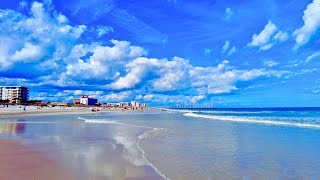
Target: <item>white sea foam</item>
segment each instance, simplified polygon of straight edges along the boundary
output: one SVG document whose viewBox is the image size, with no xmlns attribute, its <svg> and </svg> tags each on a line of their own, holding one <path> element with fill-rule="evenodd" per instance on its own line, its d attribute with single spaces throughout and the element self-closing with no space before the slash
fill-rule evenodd
<svg viewBox="0 0 320 180">
<path fill-rule="evenodd" d="M 84 120 L 85 123 L 90 123 L 105 124 L 120 124 L 115 121 L 110 121 L 96 120 Z"/>
<path fill-rule="evenodd" d="M 219 110 L 215 111 L 198 111 L 198 112 L 210 114 L 264 114 L 269 113 L 267 114 L 278 112 L 276 111 L 222 111 Z"/>
<path fill-rule="evenodd" d="M 193 113 L 185 113 L 184 116 L 195 117 L 200 118 L 215 119 L 213 120 L 228 121 L 246 123 L 263 124 L 267 125 L 284 126 L 289 126 L 305 128 L 320 129 L 320 125 L 316 124 L 299 123 L 291 122 L 278 121 L 264 120 L 259 120 L 251 118 L 242 117 L 228 116 L 223 116 L 205 115 Z"/>
<path fill-rule="evenodd" d="M 140 141 L 148 136 L 148 134 L 153 133 L 151 132 L 157 131 L 162 129 L 164 128 L 157 128 L 149 126 L 145 126 L 132 124 L 124 123 L 116 121 L 105 120 L 101 119 L 87 119 L 82 117 L 78 117 L 79 120 L 83 120 L 86 123 L 96 123 L 109 124 L 113 124 L 129 126 L 135 127 L 153 129 L 138 136 L 137 145 L 136 143 L 137 148 L 141 151 L 142 157 L 148 164 L 151 167 L 155 170 L 155 172 L 163 178 L 166 179 L 170 179 L 164 175 L 160 170 L 156 168 L 154 164 L 153 164 L 146 158 L 145 154 L 146 154 L 144 150 L 140 147 Z"/>
<path fill-rule="evenodd" d="M 143 159 L 155 170 L 157 174 L 159 174 L 162 178 L 166 179 L 170 179 L 164 175 L 161 171 L 154 166 L 154 164 L 153 164 L 147 159 L 145 155 L 145 151 L 140 147 L 140 141 L 145 138 L 146 138 L 148 134 L 153 133 L 153 132 L 161 129 L 163 128 L 155 128 L 151 130 L 146 132 L 138 137 L 137 146 L 137 148 L 141 151 Z"/>
<path fill-rule="evenodd" d="M 124 123 L 116 121 L 112 121 L 103 119 L 87 119 L 80 117 L 77 118 L 81 120 L 82 120 L 86 123 L 94 123 L 109 124 L 114 124 L 123 125 L 135 127 L 146 128 L 154 129 L 154 127 L 148 126 L 139 125 Z"/>
</svg>

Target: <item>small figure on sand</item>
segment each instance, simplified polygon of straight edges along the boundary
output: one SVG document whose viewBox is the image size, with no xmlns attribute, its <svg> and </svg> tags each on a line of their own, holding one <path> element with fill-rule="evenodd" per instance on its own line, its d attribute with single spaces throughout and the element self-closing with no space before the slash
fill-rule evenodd
<svg viewBox="0 0 320 180">
<path fill-rule="evenodd" d="M 24 106 L 23 111 L 26 112 L 26 106 Z"/>
</svg>

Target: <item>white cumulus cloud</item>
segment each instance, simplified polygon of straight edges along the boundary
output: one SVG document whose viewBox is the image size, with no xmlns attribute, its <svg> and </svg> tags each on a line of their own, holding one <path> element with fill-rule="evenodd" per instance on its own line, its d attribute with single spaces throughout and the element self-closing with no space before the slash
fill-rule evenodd
<svg viewBox="0 0 320 180">
<path fill-rule="evenodd" d="M 197 102 L 206 98 L 206 96 L 202 95 L 198 95 L 200 96 L 196 96 L 191 99 L 192 104 L 193 103 L 197 103 Z"/>
<path fill-rule="evenodd" d="M 38 63 L 37 71 L 41 71 L 39 76 L 33 81 L 27 80 L 19 82 L 24 85 L 30 85 L 40 87 L 60 87 L 56 92 L 48 93 L 49 100 L 69 100 L 82 94 L 98 97 L 105 101 L 122 101 L 136 98 L 140 100 L 167 103 L 186 103 L 204 101 L 211 94 L 229 93 L 240 89 L 238 82 L 249 81 L 263 77 L 278 78 L 287 72 L 281 71 L 275 71 L 263 68 L 259 69 L 240 69 L 233 66 L 225 59 L 215 65 L 204 67 L 192 65 L 187 59 L 179 57 L 168 59 L 148 58 L 148 52 L 142 47 L 132 45 L 129 41 L 110 40 L 111 45 L 99 42 L 87 42 L 81 41 L 81 35 L 86 31 L 86 26 L 71 24 L 66 16 L 51 9 L 48 9 L 51 3 L 47 1 L 46 5 L 38 2 L 31 3 L 31 10 L 28 16 L 12 10 L 0 10 L 0 27 L 3 31 L 0 31 L 0 70 L 14 68 L 14 63 Z M 281 31 L 274 30 L 270 21 L 271 31 L 267 30 L 259 34 L 251 45 L 258 44 L 262 48 L 271 43 L 285 41 L 287 34 Z M 225 41 L 222 51 L 225 55 L 230 55 L 238 51 L 229 41 Z M 18 81 L 16 79 L 5 79 L 6 83 Z M 35 69 L 26 69 L 26 73 L 30 72 L 34 73 Z M 62 87 L 72 89 L 59 92 Z M 261 37 L 271 34 L 268 38 Z M 85 90 L 86 89 L 95 89 L 95 91 Z"/>
<path fill-rule="evenodd" d="M 260 50 L 267 50 L 274 46 L 275 44 L 286 41 L 289 37 L 287 32 L 279 31 L 275 24 L 273 22 L 269 20 L 262 31 L 258 34 L 254 34 L 252 37 L 252 40 L 249 44 L 248 42 L 248 46 L 255 47 L 259 47 Z"/>
<path fill-rule="evenodd" d="M 275 24 L 270 21 L 268 21 L 268 22 L 264 28 L 258 35 L 256 34 L 254 34 L 252 38 L 252 42 L 248 44 L 250 45 L 248 46 L 257 46 L 262 47 L 269 43 L 270 40 L 274 34 L 277 30 L 277 28 Z"/>
<path fill-rule="evenodd" d="M 13 10 L 0 10 L 0 19 L 1 17 L 0 26 L 1 31 L 0 34 L 0 54 L 2 57 L 0 60 L 0 69 L 9 68 L 17 62 L 23 62 L 27 63 L 51 59 L 53 64 L 55 60 L 59 60 L 67 55 L 72 47 L 74 42 L 78 39 L 87 27 L 83 25 L 75 26 L 71 26 L 67 18 L 63 15 L 55 12 L 53 13 L 49 10 L 40 2 L 34 2 L 31 4 L 30 15 L 25 15 Z"/>
<path fill-rule="evenodd" d="M 304 44 L 308 43 L 312 36 L 313 35 L 315 34 L 320 27 L 320 0 L 313 0 L 313 2 L 309 4 L 306 8 L 304 12 L 303 18 L 304 24 L 301 28 L 297 29 L 293 34 L 295 37 L 296 43 L 295 48 L 297 48 Z"/>
<path fill-rule="evenodd" d="M 112 92 L 104 96 L 104 100 L 108 102 L 118 102 L 126 100 L 128 100 L 128 99 L 132 94 L 132 92 L 130 91 L 121 91 L 123 92 L 116 93 Z"/>
<path fill-rule="evenodd" d="M 41 59 L 42 53 L 41 47 L 37 46 L 38 45 L 33 45 L 29 43 L 26 43 L 24 47 L 20 50 L 17 50 L 12 56 L 12 60 L 17 61 L 35 61 L 39 60 L 40 57 Z"/>
</svg>

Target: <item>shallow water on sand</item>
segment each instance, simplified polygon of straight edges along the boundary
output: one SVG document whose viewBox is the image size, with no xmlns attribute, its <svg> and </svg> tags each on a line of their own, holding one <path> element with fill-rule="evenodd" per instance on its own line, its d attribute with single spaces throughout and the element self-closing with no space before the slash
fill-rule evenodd
<svg viewBox="0 0 320 180">
<path fill-rule="evenodd" d="M 15 118 L 3 118 L 0 122 L 0 138 L 18 139 L 22 139 L 25 145 L 33 148 L 38 151 L 46 157 L 53 160 L 66 169 L 77 179 L 86 180 L 91 179 L 162 179 L 148 164 L 148 162 L 141 156 L 141 152 L 137 147 L 138 136 L 144 133 L 147 129 L 138 127 L 126 126 L 114 124 L 102 125 L 94 123 L 86 123 L 74 115 L 60 115 L 58 116 L 32 116 Z"/>
<path fill-rule="evenodd" d="M 58 159 L 66 168 L 78 175 L 79 179 L 150 179 L 163 177 L 173 179 L 320 179 L 320 109 L 242 109 L 204 110 L 194 109 L 182 111 L 148 111 L 143 113 L 131 112 L 115 112 L 76 116 L 72 115 L 66 116 L 55 116 L 23 117 L 6 121 L 19 121 L 20 123 L 13 125 L 9 123 L 0 122 L 0 137 L 25 139 L 26 144 L 39 148 L 54 159 Z"/>
</svg>

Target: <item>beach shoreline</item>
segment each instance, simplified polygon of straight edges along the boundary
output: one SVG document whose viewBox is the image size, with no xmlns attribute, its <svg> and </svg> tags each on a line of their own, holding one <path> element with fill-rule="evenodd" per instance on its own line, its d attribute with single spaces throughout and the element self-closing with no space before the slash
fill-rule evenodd
<svg viewBox="0 0 320 180">
<path fill-rule="evenodd" d="M 27 107 L 26 111 L 23 110 L 23 108 L 15 107 L 4 108 L 0 108 L 0 117 L 3 116 L 25 116 L 44 115 L 58 115 L 71 114 L 69 115 L 76 114 L 93 114 L 105 112 L 121 112 L 125 110 L 122 108 L 111 108 L 91 107 L 87 107 L 89 108 L 84 107 L 78 108 L 74 107 L 60 108 L 39 108 L 39 109 L 35 106 L 29 106 L 31 107 Z M 95 110 L 99 109 L 98 110 L 98 111 Z"/>
</svg>

